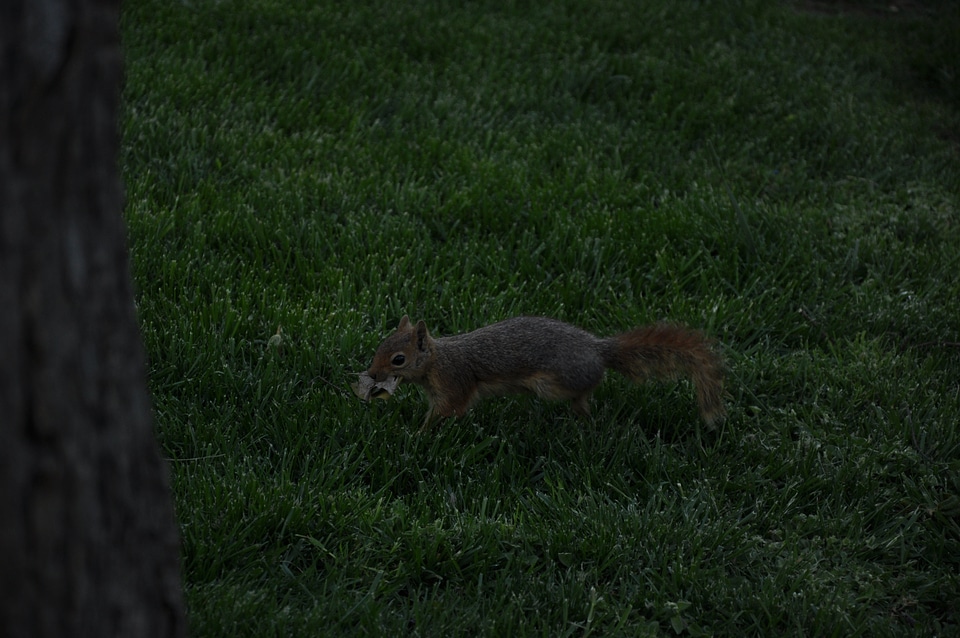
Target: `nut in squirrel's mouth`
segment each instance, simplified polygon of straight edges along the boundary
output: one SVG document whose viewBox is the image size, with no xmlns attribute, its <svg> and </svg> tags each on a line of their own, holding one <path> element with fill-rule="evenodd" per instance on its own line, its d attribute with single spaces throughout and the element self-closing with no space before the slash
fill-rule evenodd
<svg viewBox="0 0 960 638">
<path fill-rule="evenodd" d="M 401 379 L 393 376 L 388 376 L 384 381 L 378 382 L 366 372 L 359 373 L 357 382 L 350 384 L 353 391 L 362 401 L 369 401 L 375 398 L 386 400 L 391 396 L 396 389 Z"/>
<path fill-rule="evenodd" d="M 373 398 L 378 398 L 384 395 L 390 396 L 391 392 L 385 388 L 376 386 L 371 389 L 370 396 Z"/>
</svg>

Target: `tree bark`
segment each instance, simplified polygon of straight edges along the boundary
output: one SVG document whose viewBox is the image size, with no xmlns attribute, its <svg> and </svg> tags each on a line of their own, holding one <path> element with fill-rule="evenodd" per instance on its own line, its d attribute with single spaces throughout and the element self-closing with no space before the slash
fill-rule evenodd
<svg viewBox="0 0 960 638">
<path fill-rule="evenodd" d="M 4 0 L 0 5 L 0 629 L 4 636 L 177 636 L 186 633 L 178 563 L 178 538 L 166 467 L 154 438 L 142 346 L 136 321 L 122 213 L 122 194 L 118 166 L 118 117 L 122 64 L 119 36 L 119 0 Z"/>
</svg>

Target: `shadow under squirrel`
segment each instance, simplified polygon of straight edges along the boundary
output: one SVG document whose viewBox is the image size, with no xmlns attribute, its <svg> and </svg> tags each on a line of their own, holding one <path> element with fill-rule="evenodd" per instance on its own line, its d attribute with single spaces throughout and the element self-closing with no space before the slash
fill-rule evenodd
<svg viewBox="0 0 960 638">
<path fill-rule="evenodd" d="M 723 362 L 702 332 L 676 325 L 660 324 L 639 327 L 609 338 L 600 338 L 569 324 L 551 318 L 522 316 L 509 319 L 460 335 L 432 338 L 423 320 L 414 324 L 404 315 L 396 331 L 381 343 L 367 372 L 374 381 L 381 382 L 393 378 L 418 384 L 425 389 L 430 407 L 421 430 L 426 430 L 435 419 L 463 415 L 475 401 L 483 398 L 518 393 L 532 393 L 548 400 L 571 400 L 573 411 L 583 416 L 589 416 L 589 397 L 602 379 L 606 368 L 611 368 L 638 383 L 653 379 L 670 380 L 682 377 L 689 378 L 695 387 L 701 417 L 710 426 L 725 415 L 722 397 Z"/>
</svg>

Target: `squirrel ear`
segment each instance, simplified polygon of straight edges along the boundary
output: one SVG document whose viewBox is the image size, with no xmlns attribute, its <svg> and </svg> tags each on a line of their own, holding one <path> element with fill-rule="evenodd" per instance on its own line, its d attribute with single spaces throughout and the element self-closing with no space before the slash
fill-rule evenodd
<svg viewBox="0 0 960 638">
<path fill-rule="evenodd" d="M 425 350 L 425 344 L 430 341 L 430 336 L 424 321 L 420 320 L 416 325 L 417 346 L 420 351 Z"/>
<path fill-rule="evenodd" d="M 410 326 L 410 321 L 408 316 L 404 315 L 401 319 L 398 326 L 397 330 L 404 330 Z"/>
</svg>

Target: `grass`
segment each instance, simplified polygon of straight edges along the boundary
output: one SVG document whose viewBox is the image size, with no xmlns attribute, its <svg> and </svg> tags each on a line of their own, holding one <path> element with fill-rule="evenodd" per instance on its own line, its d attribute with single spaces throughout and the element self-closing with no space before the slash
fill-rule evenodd
<svg viewBox="0 0 960 638">
<path fill-rule="evenodd" d="M 856 4 L 605 2 L 335 2 L 296 0 L 129 0 L 121 14 L 126 58 L 122 158 L 133 266 L 160 441 L 172 468 L 191 630 L 194 636 L 341 635 L 595 635 L 878 636 L 955 635 L 960 625 L 960 163 L 952 4 L 909 5 L 896 15 Z M 637 388 L 612 374 L 595 395 L 593 422 L 579 423 L 565 407 L 522 397 L 489 401 L 426 437 L 415 434 L 426 405 L 417 388 L 404 387 L 391 401 L 361 404 L 347 386 L 405 312 L 447 335 L 520 313 L 552 315 L 604 335 L 660 319 L 689 323 L 717 337 L 729 365 L 729 420 L 714 432 L 698 425 L 691 389 L 685 383 Z"/>
</svg>

